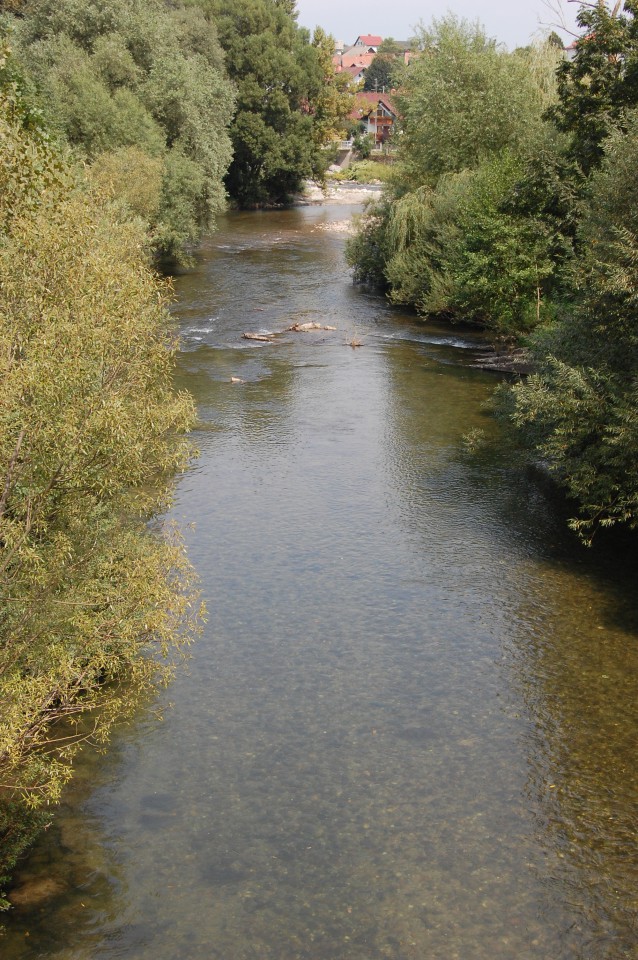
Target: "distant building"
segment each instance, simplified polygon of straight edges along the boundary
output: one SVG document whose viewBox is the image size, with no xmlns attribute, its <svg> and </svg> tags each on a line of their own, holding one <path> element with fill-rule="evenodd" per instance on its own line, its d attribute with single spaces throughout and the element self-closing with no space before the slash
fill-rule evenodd
<svg viewBox="0 0 638 960">
<path fill-rule="evenodd" d="M 343 72 L 348 73 L 355 84 L 363 81 L 368 68 L 366 65 L 353 65 L 344 69 Z"/>
<path fill-rule="evenodd" d="M 583 48 L 589 41 L 595 40 L 595 33 L 581 36 L 564 48 L 564 52 L 567 59 L 571 61 L 574 60 L 579 49 Z M 614 54 L 609 54 L 608 58 L 611 63 L 618 59 L 618 55 Z"/>
<path fill-rule="evenodd" d="M 357 51 L 356 48 L 351 48 L 343 54 L 340 59 L 341 60 L 340 64 L 343 70 L 355 65 L 368 67 L 376 55 L 377 54 L 372 53 Z"/>
<path fill-rule="evenodd" d="M 379 48 L 383 42 L 383 37 L 376 35 L 359 35 L 354 44 L 347 46 L 340 42 L 335 44 L 335 51 L 332 60 L 336 73 L 347 72 L 352 76 L 354 81 L 362 80 L 367 70 L 377 53 Z M 406 41 L 395 41 L 399 51 L 398 56 L 403 59 L 404 63 L 409 63 L 412 54 L 410 42 Z"/>
<path fill-rule="evenodd" d="M 398 113 L 389 95 L 375 92 L 361 92 L 356 95 L 354 108 L 348 119 L 361 121 L 365 126 L 365 132 L 372 137 L 375 147 L 381 147 L 388 139 L 392 133 L 398 119 Z"/>
<path fill-rule="evenodd" d="M 571 61 L 575 58 L 577 50 L 577 43 L 578 42 L 574 41 L 564 48 L 564 52 L 567 59 Z"/>
<path fill-rule="evenodd" d="M 353 46 L 358 47 L 363 47 L 372 52 L 376 53 L 383 40 L 382 36 L 370 35 L 360 35 L 355 41 Z"/>
</svg>

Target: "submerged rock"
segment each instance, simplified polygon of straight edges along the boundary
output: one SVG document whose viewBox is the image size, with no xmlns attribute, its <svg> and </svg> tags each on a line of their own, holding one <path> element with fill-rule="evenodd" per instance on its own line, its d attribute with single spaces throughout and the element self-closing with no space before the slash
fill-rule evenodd
<svg viewBox="0 0 638 960">
<path fill-rule="evenodd" d="M 52 877 L 38 877 L 24 881 L 9 893 L 9 899 L 13 906 L 28 908 L 35 907 L 64 893 L 67 889 L 67 885 L 63 880 Z"/>
</svg>

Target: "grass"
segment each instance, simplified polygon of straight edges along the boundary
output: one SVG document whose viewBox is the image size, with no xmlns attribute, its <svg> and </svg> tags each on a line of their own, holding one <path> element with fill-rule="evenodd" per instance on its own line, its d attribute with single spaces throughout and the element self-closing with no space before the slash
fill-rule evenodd
<svg viewBox="0 0 638 960">
<path fill-rule="evenodd" d="M 389 179 L 392 165 L 374 161 L 367 159 L 353 162 L 348 168 L 336 173 L 328 173 L 326 178 L 330 181 L 354 181 L 360 183 L 384 182 Z"/>
</svg>

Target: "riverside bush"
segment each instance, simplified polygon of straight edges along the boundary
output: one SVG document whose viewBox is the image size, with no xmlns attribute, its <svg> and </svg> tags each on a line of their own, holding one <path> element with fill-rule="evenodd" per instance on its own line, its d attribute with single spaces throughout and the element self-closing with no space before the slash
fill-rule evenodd
<svg viewBox="0 0 638 960">
<path fill-rule="evenodd" d="M 171 387 L 175 345 L 166 307 L 170 291 L 150 270 L 143 222 L 122 218 L 122 211 L 95 188 L 88 188 L 50 145 L 36 114 L 26 106 L 5 49 L 0 58 L 0 357 L 0 876 L 4 876 L 43 818 L 30 812 L 58 800 L 80 742 L 105 743 L 111 726 L 170 675 L 170 655 L 188 635 L 196 609 L 188 567 L 179 538 L 150 521 L 170 500 L 171 477 L 187 463 L 189 449 L 186 434 L 193 417 L 192 400 Z"/>
<path fill-rule="evenodd" d="M 168 4 L 155 0 L 28 0 L 18 17 L 9 20 L 18 59 L 37 90 L 42 109 L 54 131 L 84 163 L 97 164 L 97 176 L 102 179 L 105 168 L 112 173 L 130 164 L 131 150 L 137 151 L 138 170 L 152 170 L 144 189 L 146 200 L 142 206 L 134 201 L 129 179 L 122 176 L 109 176 L 110 192 L 121 201 L 133 202 L 133 211 L 145 215 L 153 246 L 158 253 L 185 260 L 187 248 L 211 227 L 226 201 L 223 181 L 232 155 L 228 130 L 234 105 L 234 91 L 227 78 L 213 18 L 195 5 Z"/>
</svg>

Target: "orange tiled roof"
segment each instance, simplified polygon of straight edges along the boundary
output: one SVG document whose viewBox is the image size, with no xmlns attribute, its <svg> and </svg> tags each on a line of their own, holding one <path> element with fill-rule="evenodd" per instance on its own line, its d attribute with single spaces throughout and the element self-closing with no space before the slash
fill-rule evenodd
<svg viewBox="0 0 638 960">
<path fill-rule="evenodd" d="M 345 69 L 354 66 L 361 66 L 368 67 L 376 55 L 373 53 L 360 53 L 358 54 L 352 51 L 349 51 L 341 57 L 340 65 Z"/>
</svg>

